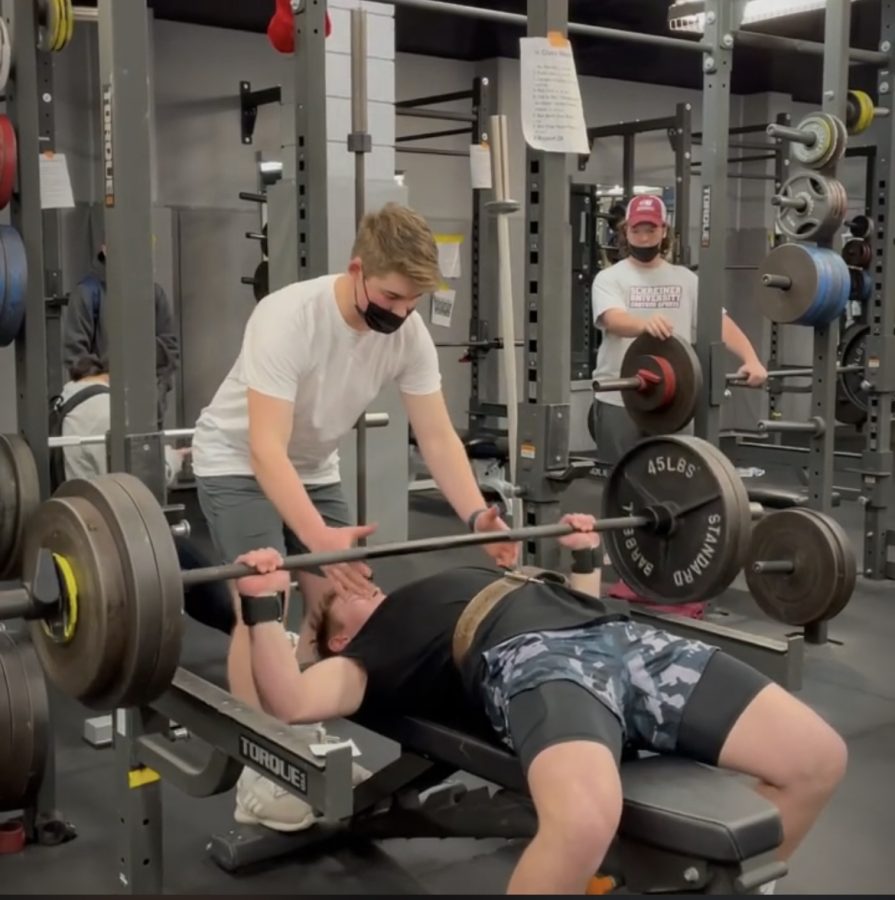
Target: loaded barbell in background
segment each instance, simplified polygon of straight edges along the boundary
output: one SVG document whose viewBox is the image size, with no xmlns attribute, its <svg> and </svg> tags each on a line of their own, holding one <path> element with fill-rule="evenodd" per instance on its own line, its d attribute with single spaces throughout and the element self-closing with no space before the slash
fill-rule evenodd
<svg viewBox="0 0 895 900">
<path fill-rule="evenodd" d="M 619 391 L 629 415 L 643 433 L 652 435 L 676 433 L 685 427 L 693 418 L 703 381 L 699 360 L 689 342 L 674 334 L 664 341 L 645 333 L 634 340 L 626 352 L 618 378 L 598 378 L 593 381 L 594 394 Z"/>
<path fill-rule="evenodd" d="M 181 572 L 176 549 L 164 513 L 149 490 L 132 475 L 110 474 L 93 479 L 66 481 L 51 499 L 41 504 L 25 525 L 22 584 L 0 593 L 0 618 L 29 616 L 33 643 L 47 678 L 65 693 L 98 710 L 149 703 L 167 689 L 179 661 L 183 620 L 184 587 L 251 574 L 252 570 L 236 564 Z M 639 595 L 672 604 L 709 599 L 723 592 L 740 570 L 748 550 L 753 508 L 733 465 L 715 447 L 697 438 L 678 436 L 648 438 L 629 451 L 614 469 L 605 488 L 600 529 L 615 569 Z M 355 560 L 366 560 L 508 541 L 525 541 L 568 535 L 574 530 L 562 523 L 498 532 L 455 535 L 327 553 L 308 553 L 286 559 L 284 569 L 296 570 Z"/>
<path fill-rule="evenodd" d="M 834 115 L 823 113 L 814 113 L 805 117 L 795 128 L 775 123 L 768 125 L 767 132 L 769 136 L 793 142 L 792 154 L 796 161 L 809 168 L 821 170 L 840 160 L 844 155 L 848 141 L 846 125 Z"/>
</svg>

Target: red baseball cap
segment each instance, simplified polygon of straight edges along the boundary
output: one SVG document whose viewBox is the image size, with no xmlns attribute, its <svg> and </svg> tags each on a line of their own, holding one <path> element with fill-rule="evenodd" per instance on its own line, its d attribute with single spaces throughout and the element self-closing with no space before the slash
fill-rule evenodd
<svg viewBox="0 0 895 900">
<path fill-rule="evenodd" d="M 627 208 L 626 220 L 629 227 L 634 227 L 640 224 L 648 223 L 657 226 L 661 226 L 667 224 L 667 209 L 662 199 L 655 195 L 638 195 L 631 200 Z"/>
</svg>

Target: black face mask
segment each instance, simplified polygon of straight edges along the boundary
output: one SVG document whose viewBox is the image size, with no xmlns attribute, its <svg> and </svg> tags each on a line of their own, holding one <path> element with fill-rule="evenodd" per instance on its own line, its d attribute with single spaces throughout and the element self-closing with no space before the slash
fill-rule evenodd
<svg viewBox="0 0 895 900">
<path fill-rule="evenodd" d="M 648 247 L 641 247 L 629 245 L 629 250 L 632 257 L 637 260 L 644 263 L 648 263 L 654 260 L 660 254 L 660 245 Z"/>
<path fill-rule="evenodd" d="M 366 309 L 361 310 L 355 296 L 355 307 L 357 311 L 363 318 L 366 324 L 372 331 L 383 334 L 391 334 L 397 331 L 405 322 L 407 317 L 403 317 L 373 303 L 368 296 L 364 281 L 364 290 L 367 302 Z"/>
</svg>

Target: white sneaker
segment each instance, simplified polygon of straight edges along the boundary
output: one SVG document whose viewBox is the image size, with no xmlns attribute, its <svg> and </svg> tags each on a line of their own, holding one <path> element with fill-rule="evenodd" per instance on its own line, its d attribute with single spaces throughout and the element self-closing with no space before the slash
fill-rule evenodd
<svg viewBox="0 0 895 900">
<path fill-rule="evenodd" d="M 759 893 L 766 895 L 771 895 L 775 894 L 776 880 L 774 880 L 763 885 L 759 887 Z"/>
<path fill-rule="evenodd" d="M 311 827 L 317 821 L 318 817 L 307 803 L 269 779 L 250 769 L 245 769 L 237 782 L 235 821 L 247 825 L 260 825 L 279 832 L 297 832 Z"/>
</svg>

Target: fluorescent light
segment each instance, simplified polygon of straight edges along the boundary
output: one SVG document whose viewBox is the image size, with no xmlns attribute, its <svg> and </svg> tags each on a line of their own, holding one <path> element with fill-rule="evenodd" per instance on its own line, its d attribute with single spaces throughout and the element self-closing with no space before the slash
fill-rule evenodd
<svg viewBox="0 0 895 900">
<path fill-rule="evenodd" d="M 740 27 L 785 16 L 822 10 L 826 8 L 826 0 L 749 0 L 746 5 Z M 679 0 L 668 9 L 669 27 L 671 31 L 683 31 L 704 34 L 705 24 L 704 0 Z"/>
</svg>

